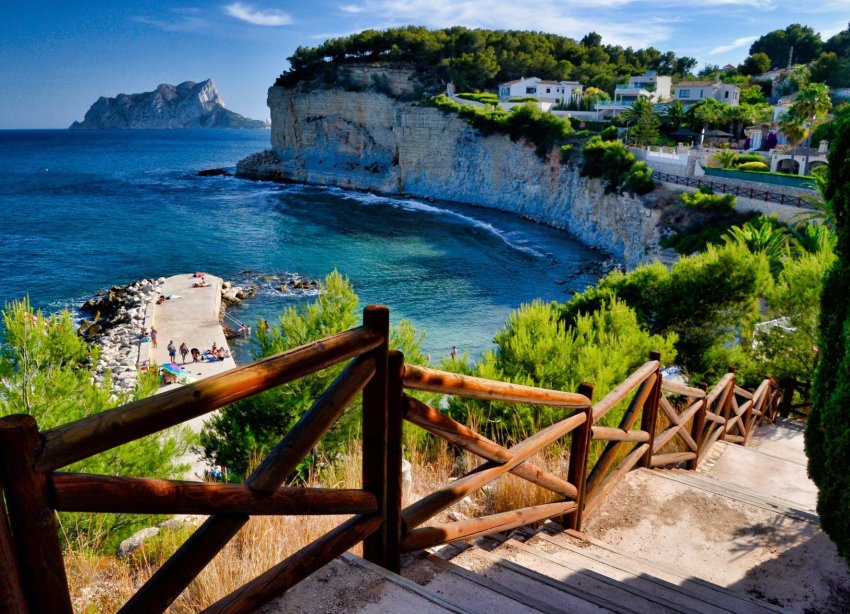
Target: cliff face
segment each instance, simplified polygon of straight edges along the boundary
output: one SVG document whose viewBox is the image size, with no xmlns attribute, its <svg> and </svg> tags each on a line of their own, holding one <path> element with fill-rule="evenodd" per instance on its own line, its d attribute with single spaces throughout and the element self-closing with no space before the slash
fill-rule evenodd
<svg viewBox="0 0 850 614">
<path fill-rule="evenodd" d="M 120 94 L 114 98 L 101 97 L 90 108 L 82 122 L 73 122 L 70 129 L 143 129 L 168 128 L 266 128 L 265 122 L 246 118 L 225 108 L 224 102 L 211 79 L 198 83 L 187 81 L 176 86 L 168 84 L 159 85 L 155 91 L 136 94 Z"/>
<path fill-rule="evenodd" d="M 463 120 L 434 108 L 414 106 L 377 93 L 322 89 L 307 92 L 287 88 L 271 87 L 268 98 L 272 119 L 272 146 L 276 158 L 265 153 L 240 162 L 236 174 L 247 177 L 300 182 L 456 201 L 508 211 L 553 226 L 567 229 L 586 243 L 617 255 L 630 267 L 646 259 L 647 246 L 657 243 L 659 213 L 645 206 L 643 201 L 627 196 L 605 194 L 603 182 L 581 178 L 577 169 L 563 165 L 557 155 L 543 162 L 530 145 L 512 141 L 507 135 L 482 135 Z"/>
</svg>

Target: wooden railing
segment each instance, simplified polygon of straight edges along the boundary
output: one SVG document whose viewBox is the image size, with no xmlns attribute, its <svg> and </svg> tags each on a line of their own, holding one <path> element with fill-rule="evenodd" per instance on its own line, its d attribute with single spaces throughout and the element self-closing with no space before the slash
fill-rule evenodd
<svg viewBox="0 0 850 614">
<path fill-rule="evenodd" d="M 486 380 L 404 364 L 401 353 L 388 351 L 389 312 L 381 306 L 366 307 L 362 327 L 208 378 L 199 382 L 43 432 L 29 415 L 0 418 L 0 475 L 5 503 L 0 499 L 0 608 L 4 613 L 72 612 L 55 517 L 56 511 L 209 515 L 207 519 L 120 610 L 125 613 L 164 611 L 253 515 L 354 514 L 350 519 L 208 608 L 207 612 L 250 612 L 282 593 L 361 541 L 365 558 L 398 573 L 401 553 L 503 531 L 555 517 L 576 530 L 626 472 L 636 465 L 651 467 L 685 463 L 692 469 L 718 439 L 744 444 L 759 420 L 773 420 L 782 394 L 769 378 L 751 393 L 738 387 L 731 371 L 710 392 L 662 380 L 658 353 L 594 405 L 592 385 L 583 383 L 576 392 L 557 391 Z M 242 485 L 62 473 L 58 468 L 180 423 L 231 403 L 350 359 L 350 363 Z M 362 489 L 330 489 L 281 487 L 302 460 L 361 390 L 363 396 Z M 562 408 L 563 418 L 509 448 L 487 438 L 405 393 L 406 389 L 485 400 Z M 485 460 L 479 467 L 402 509 L 402 423 L 404 419 Z M 423 526 L 439 513 L 508 472 L 554 493 L 558 501 L 461 521 Z M 567 479 L 528 462 L 529 458 L 568 435 L 570 439 Z M 628 402 L 617 428 L 598 424 L 612 409 Z M 590 466 L 592 440 L 606 441 L 604 449 Z"/>
</svg>

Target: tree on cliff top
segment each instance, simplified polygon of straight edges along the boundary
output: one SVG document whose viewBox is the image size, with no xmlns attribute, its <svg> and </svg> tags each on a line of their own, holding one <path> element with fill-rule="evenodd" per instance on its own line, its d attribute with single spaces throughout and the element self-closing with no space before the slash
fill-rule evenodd
<svg viewBox="0 0 850 614">
<path fill-rule="evenodd" d="M 830 150 L 825 198 L 831 202 L 838 239 L 836 249 L 837 259 L 825 279 L 821 302 L 820 339 L 820 357 L 812 391 L 813 403 L 805 434 L 809 473 L 819 490 L 817 507 L 822 527 L 836 544 L 840 553 L 850 561 L 850 424 L 850 304 L 847 300 L 850 277 L 850 185 L 846 178 L 850 176 L 850 119 L 844 118 L 838 126 L 837 137 Z"/>
</svg>

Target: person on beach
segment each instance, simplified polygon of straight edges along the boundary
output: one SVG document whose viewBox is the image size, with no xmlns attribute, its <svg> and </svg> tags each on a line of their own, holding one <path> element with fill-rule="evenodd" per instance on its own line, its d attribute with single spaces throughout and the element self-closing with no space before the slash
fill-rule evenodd
<svg viewBox="0 0 850 614">
<path fill-rule="evenodd" d="M 150 335 L 151 343 L 153 348 L 157 348 L 157 333 L 156 329 L 152 326 L 151 328 Z"/>
<path fill-rule="evenodd" d="M 186 358 L 189 353 L 189 350 L 185 342 L 182 342 L 180 348 L 180 352 L 182 359 L 183 364 L 187 363 L 186 362 Z"/>
<path fill-rule="evenodd" d="M 454 360 L 456 359 L 458 354 L 458 350 L 456 346 L 452 346 L 452 348 L 450 354 L 450 355 L 453 361 Z"/>
<path fill-rule="evenodd" d="M 201 356 L 201 354 L 198 348 L 193 348 L 191 349 L 191 353 L 193 360 L 193 362 L 198 362 Z"/>
<path fill-rule="evenodd" d="M 214 357 L 216 355 L 217 351 L 217 346 L 216 342 L 213 342 L 212 345 L 211 349 L 211 353 Z"/>
<path fill-rule="evenodd" d="M 177 349 L 174 343 L 171 339 L 167 347 L 171 363 L 176 362 L 176 357 Z"/>
</svg>

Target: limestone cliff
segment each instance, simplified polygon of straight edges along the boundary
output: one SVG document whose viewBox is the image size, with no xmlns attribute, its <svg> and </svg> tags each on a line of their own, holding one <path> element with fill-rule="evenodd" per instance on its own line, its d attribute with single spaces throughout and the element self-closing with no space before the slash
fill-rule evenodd
<svg viewBox="0 0 850 614">
<path fill-rule="evenodd" d="M 657 244 L 659 213 L 647 206 L 643 200 L 625 195 L 605 194 L 603 182 L 581 178 L 576 168 L 561 164 L 557 154 L 544 161 L 535 152 L 533 147 L 500 134 L 483 135 L 460 118 L 436 109 L 403 102 L 374 91 L 346 91 L 339 89 L 301 90 L 294 88 L 271 87 L 267 96 L 272 118 L 272 152 L 245 159 L 237 167 L 238 176 L 289 181 L 455 201 L 514 212 L 529 219 L 569 230 L 584 242 L 621 257 L 629 268 L 646 259 L 648 247 Z"/>
<path fill-rule="evenodd" d="M 225 108 L 224 102 L 211 79 L 198 83 L 187 81 L 178 85 L 160 84 L 155 91 L 136 94 L 121 94 L 113 98 L 101 97 L 90 108 L 82 122 L 73 122 L 70 129 L 144 129 L 169 128 L 266 128 L 265 122 L 246 118 Z"/>
</svg>

